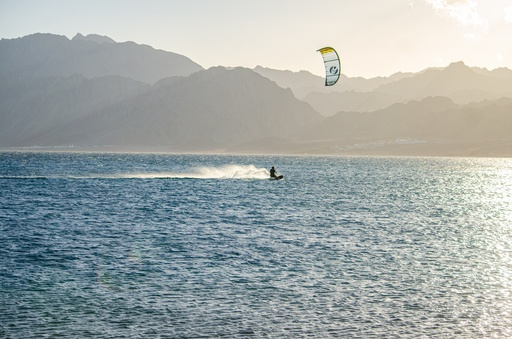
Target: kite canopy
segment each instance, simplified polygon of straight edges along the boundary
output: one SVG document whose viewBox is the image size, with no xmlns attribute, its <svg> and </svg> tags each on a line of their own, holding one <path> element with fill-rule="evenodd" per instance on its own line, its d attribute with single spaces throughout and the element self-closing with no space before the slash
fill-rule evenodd
<svg viewBox="0 0 512 339">
<path fill-rule="evenodd" d="M 325 67 L 326 75 L 325 86 L 331 86 L 335 84 L 338 80 L 340 76 L 341 72 L 341 64 L 337 52 L 331 47 L 325 47 L 318 50 L 322 55 Z"/>
</svg>

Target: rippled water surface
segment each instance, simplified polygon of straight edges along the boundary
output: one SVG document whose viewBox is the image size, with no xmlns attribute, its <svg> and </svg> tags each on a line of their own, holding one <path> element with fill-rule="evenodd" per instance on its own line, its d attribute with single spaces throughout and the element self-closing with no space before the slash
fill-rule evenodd
<svg viewBox="0 0 512 339">
<path fill-rule="evenodd" d="M 63 337 L 115 338 L 192 337 L 445 337 L 471 338 L 512 336 L 512 159 L 487 159 L 221 156 L 140 154 L 0 153 L 0 337 L 16 338 Z M 286 179 L 277 181 L 267 180 L 268 170 L 273 164 Z"/>
</svg>

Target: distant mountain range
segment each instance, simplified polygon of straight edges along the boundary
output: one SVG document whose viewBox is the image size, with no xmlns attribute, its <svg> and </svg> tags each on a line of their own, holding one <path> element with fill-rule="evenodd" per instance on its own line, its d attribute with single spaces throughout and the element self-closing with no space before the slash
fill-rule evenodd
<svg viewBox="0 0 512 339">
<path fill-rule="evenodd" d="M 63 36 L 48 34 L 34 34 L 22 38 L 9 40 L 5 39 L 0 40 L 0 77 L 48 77 L 53 76 L 64 77 L 79 74 L 87 78 L 92 78 L 113 75 L 129 78 L 151 84 L 163 78 L 173 76 L 186 76 L 196 71 L 203 70 L 201 66 L 184 56 L 173 53 L 155 49 L 149 46 L 136 44 L 132 42 L 117 43 L 110 38 L 97 35 L 89 35 L 85 37 L 79 33 L 71 40 Z"/>
<path fill-rule="evenodd" d="M 56 149 L 148 151 L 292 153 L 475 156 L 512 156 L 512 71 L 505 68 L 490 71 L 482 68 L 471 68 L 458 61 L 443 68 L 430 68 L 418 73 L 398 73 L 391 76 L 370 79 L 342 77 L 334 87 L 323 87 L 323 78 L 304 71 L 296 73 L 259 67 L 253 69 L 216 67 L 206 70 L 187 57 L 131 42 L 120 43 L 100 35 L 77 35 L 72 39 L 50 34 L 36 34 L 17 39 L 0 39 L 0 149 Z"/>
<path fill-rule="evenodd" d="M 287 71 L 280 71 L 265 69 L 257 67 L 255 71 L 275 81 L 281 86 L 291 88 L 297 97 L 308 103 L 324 116 L 332 115 L 340 111 L 353 111 L 364 112 L 373 111 L 385 108 L 394 103 L 405 103 L 412 100 L 420 100 L 430 96 L 443 96 L 449 98 L 458 104 L 465 104 L 486 100 L 496 100 L 502 97 L 512 97 L 512 69 L 502 68 L 491 71 L 480 68 L 470 68 L 462 62 L 455 62 L 444 68 L 430 68 L 418 73 L 398 73 L 386 78 L 381 77 L 369 79 L 341 77 L 337 85 L 333 87 L 321 87 L 321 78 L 305 72 L 294 73 Z M 309 83 L 320 84 L 314 87 L 305 88 L 306 77 Z"/>
</svg>

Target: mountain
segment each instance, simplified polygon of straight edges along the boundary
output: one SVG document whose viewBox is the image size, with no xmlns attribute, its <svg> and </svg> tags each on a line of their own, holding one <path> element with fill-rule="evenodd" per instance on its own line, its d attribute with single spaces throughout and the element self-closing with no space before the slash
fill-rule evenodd
<svg viewBox="0 0 512 339">
<path fill-rule="evenodd" d="M 309 140 L 336 139 L 344 140 L 357 139 L 377 139 L 408 138 L 419 137 L 420 130 L 426 131 L 425 119 L 436 116 L 443 112 L 459 108 L 450 99 L 442 97 L 431 97 L 418 101 L 414 101 L 404 104 L 394 104 L 385 109 L 380 110 L 373 112 L 366 113 L 356 112 L 341 112 L 333 116 L 326 119 L 309 129 L 304 138 Z M 429 131 L 425 135 L 429 135 L 438 131 Z"/>
<path fill-rule="evenodd" d="M 79 140 L 83 140 L 82 135 L 88 135 L 90 131 L 79 124 L 80 119 L 94 114 L 115 109 L 121 104 L 148 91 L 149 85 L 130 79 L 114 76 L 87 79 L 80 75 L 74 75 L 66 78 L 56 77 L 18 79 L 10 82 L 0 81 L 0 146 L 7 147 L 14 147 L 40 145 L 67 145 L 74 144 Z M 92 134 L 87 144 L 95 144 Z"/>
<path fill-rule="evenodd" d="M 323 78 L 306 71 L 295 72 L 289 71 L 284 71 L 267 68 L 260 66 L 256 66 L 253 70 L 257 73 L 277 83 L 281 88 L 290 88 L 299 99 L 305 94 L 309 93 L 313 89 L 322 89 L 324 82 Z"/>
<path fill-rule="evenodd" d="M 195 73 L 188 77 L 177 77 L 161 80 L 149 92 L 127 103 L 124 109 L 105 112 L 100 116 L 92 116 L 81 123 L 94 129 L 111 125 L 109 134 L 95 138 L 102 144 L 164 146 L 168 149 L 191 150 L 217 150 L 252 140 L 273 136 L 290 137 L 302 128 L 322 119 L 310 106 L 296 99 L 290 90 L 282 89 L 267 79 L 249 70 L 241 68 L 230 70 L 220 67 Z M 121 128 L 117 128 L 119 120 L 130 121 Z"/>
<path fill-rule="evenodd" d="M 512 99 L 508 98 L 465 105 L 457 105 L 451 99 L 444 97 L 428 97 L 422 100 L 392 105 L 384 109 L 372 112 L 341 112 L 310 127 L 299 136 L 300 139 L 317 145 L 322 153 L 336 152 L 361 154 L 446 155 L 512 156 L 512 136 L 509 132 L 512 128 Z"/>
<path fill-rule="evenodd" d="M 312 93 L 323 93 L 323 94 L 344 92 L 346 91 L 369 92 L 382 85 L 412 76 L 412 73 L 398 73 L 394 74 L 389 77 L 378 77 L 367 79 L 360 77 L 348 77 L 342 74 L 336 85 L 331 87 L 324 86 L 325 78 L 318 76 L 306 71 L 295 72 L 278 70 L 258 66 L 253 70 L 275 82 L 280 86 L 284 88 L 290 88 L 299 99 L 303 99 Z"/>
<path fill-rule="evenodd" d="M 336 85 L 331 87 L 324 87 L 320 82 L 319 78 L 310 74 L 306 78 L 304 74 L 266 69 L 258 67 L 254 70 L 274 81 L 283 88 L 290 87 L 298 98 L 308 103 L 316 110 L 324 116 L 330 116 L 341 111 L 369 112 L 383 109 L 394 103 L 405 103 L 412 100 L 420 100 L 432 96 L 443 96 L 449 98 L 458 104 L 465 104 L 486 100 L 494 100 L 504 97 L 512 97 L 512 70 L 501 68 L 490 71 L 486 69 L 466 66 L 463 62 L 455 62 L 444 68 L 429 68 L 417 73 L 397 73 L 387 77 L 379 77 L 368 79 L 358 77 L 350 78 L 342 75 Z M 315 82 L 316 86 L 307 85 Z"/>
<path fill-rule="evenodd" d="M 429 96 L 445 96 L 450 98 L 455 102 L 459 104 L 465 104 L 476 101 L 480 101 L 490 99 L 494 100 L 506 96 L 512 96 L 512 77 L 494 76 L 495 73 L 488 72 L 486 75 L 475 71 L 461 62 L 451 63 L 447 68 L 427 70 L 410 78 L 405 78 L 398 81 L 379 86 L 376 91 L 382 93 L 395 96 L 400 97 L 405 101 L 412 100 L 420 100 Z"/>
<path fill-rule="evenodd" d="M 472 70 L 477 73 L 483 75 L 497 77 L 497 78 L 510 79 L 512 78 L 512 70 L 511 70 L 507 68 L 498 68 L 493 70 L 489 70 L 485 68 L 473 67 L 472 66 Z"/>
<path fill-rule="evenodd" d="M 87 78 L 115 75 L 124 77 L 151 84 L 163 78 L 171 76 L 187 75 L 203 69 L 201 66 L 184 56 L 173 53 L 155 49 L 149 46 L 141 45 L 131 42 L 117 43 L 110 38 L 97 35 L 89 35 L 85 37 L 79 34 L 71 40 L 64 36 L 39 33 L 16 39 L 0 39 L 0 79 L 5 79 L 11 77 L 68 77 L 75 74 L 80 74 Z"/>
<path fill-rule="evenodd" d="M 322 92 L 312 92 L 302 99 L 304 101 L 308 103 L 318 112 L 325 116 L 331 116 L 341 111 L 347 111 L 366 112 L 375 111 L 386 107 L 398 102 L 402 102 L 404 100 L 402 97 L 391 94 L 381 93 L 377 91 L 363 92 L 352 91 L 326 93 Z"/>
<path fill-rule="evenodd" d="M 118 77 L 103 77 L 90 80 L 80 76 L 65 78 L 41 78 L 34 83 L 23 81 L 5 90 L 0 108 L 2 125 L 0 136 L 0 146 L 25 147 L 36 145 L 77 145 L 84 147 L 112 145 L 119 149 L 162 150 L 218 150 L 241 143 L 275 136 L 289 138 L 299 130 L 320 120 L 320 116 L 307 104 L 296 99 L 291 91 L 280 88 L 274 83 L 250 70 L 239 68 L 228 70 L 220 67 L 194 73 L 188 77 L 173 77 L 164 79 L 151 86 L 129 79 Z"/>
<path fill-rule="evenodd" d="M 95 42 L 99 44 L 104 43 L 116 43 L 116 41 L 106 36 L 103 36 L 95 34 L 90 34 L 86 36 L 81 35 L 83 34 L 77 33 L 73 38 L 72 40 L 76 40 L 89 41 Z"/>
</svg>

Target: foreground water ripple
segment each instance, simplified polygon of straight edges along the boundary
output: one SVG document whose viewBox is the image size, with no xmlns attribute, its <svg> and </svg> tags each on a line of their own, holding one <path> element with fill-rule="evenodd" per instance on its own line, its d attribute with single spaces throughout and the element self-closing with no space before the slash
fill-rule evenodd
<svg viewBox="0 0 512 339">
<path fill-rule="evenodd" d="M 123 338 L 176 337 L 443 337 L 471 338 L 512 336 L 512 160 L 495 159 L 219 156 L 144 154 L 0 153 L 0 337 L 14 338 L 65 337 Z M 284 180 L 268 181 L 266 169 L 273 165 L 286 176 Z"/>
</svg>

